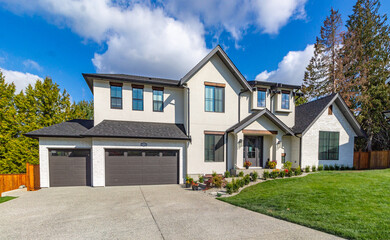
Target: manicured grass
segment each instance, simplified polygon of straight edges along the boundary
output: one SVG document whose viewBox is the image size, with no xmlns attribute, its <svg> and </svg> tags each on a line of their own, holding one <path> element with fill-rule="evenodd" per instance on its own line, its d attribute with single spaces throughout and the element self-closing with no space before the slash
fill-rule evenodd
<svg viewBox="0 0 390 240">
<path fill-rule="evenodd" d="M 0 203 L 2 203 L 13 199 L 17 197 L 4 196 L 6 197 L 0 197 Z"/>
<path fill-rule="evenodd" d="M 220 200 L 254 211 L 269 215 L 343 237 L 351 239 L 390 239 L 390 169 L 384 170 L 356 171 L 328 171 L 311 174 L 305 177 L 281 179 L 260 183 L 245 189 L 238 195 L 226 198 L 220 198 Z"/>
</svg>

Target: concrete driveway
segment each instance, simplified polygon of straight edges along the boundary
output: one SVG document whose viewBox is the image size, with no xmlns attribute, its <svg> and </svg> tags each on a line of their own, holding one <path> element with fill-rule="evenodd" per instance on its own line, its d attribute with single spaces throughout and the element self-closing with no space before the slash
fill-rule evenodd
<svg viewBox="0 0 390 240">
<path fill-rule="evenodd" d="M 207 196 L 202 193 L 185 190 L 177 185 L 168 185 L 164 186 L 141 186 L 96 188 L 82 187 L 52 188 L 33 192 L 21 192 L 19 198 L 0 204 L 0 239 L 335 239 L 334 236 L 247 210 L 230 205 Z"/>
</svg>

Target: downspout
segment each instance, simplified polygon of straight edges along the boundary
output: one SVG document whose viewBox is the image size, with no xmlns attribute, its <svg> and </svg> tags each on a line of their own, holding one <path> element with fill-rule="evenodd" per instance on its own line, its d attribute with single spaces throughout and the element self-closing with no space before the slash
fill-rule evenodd
<svg viewBox="0 0 390 240">
<path fill-rule="evenodd" d="M 303 138 L 302 134 L 299 139 L 300 139 L 299 154 L 299 166 L 302 170 L 301 161 L 302 163 L 302 136 Z"/>
<path fill-rule="evenodd" d="M 226 131 L 226 171 L 229 171 L 228 162 L 228 134 Z"/>
</svg>

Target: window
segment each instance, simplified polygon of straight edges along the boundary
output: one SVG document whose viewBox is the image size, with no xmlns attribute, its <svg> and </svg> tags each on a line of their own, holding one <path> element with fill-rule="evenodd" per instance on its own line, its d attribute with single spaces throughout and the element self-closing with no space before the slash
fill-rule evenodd
<svg viewBox="0 0 390 240">
<path fill-rule="evenodd" d="M 143 111 L 143 86 L 141 85 L 132 85 L 133 88 L 132 93 L 132 106 L 133 110 Z"/>
<path fill-rule="evenodd" d="M 205 162 L 223 162 L 224 160 L 224 135 L 205 134 Z"/>
<path fill-rule="evenodd" d="M 113 83 L 112 82 L 110 86 L 111 98 L 111 108 L 116 109 L 122 109 L 122 84 Z"/>
<path fill-rule="evenodd" d="M 205 111 L 208 112 L 224 112 L 224 87 L 208 86 L 207 84 L 205 87 Z"/>
<path fill-rule="evenodd" d="M 258 88 L 257 95 L 258 93 L 257 98 L 257 106 L 260 107 L 266 107 L 266 90 L 268 89 L 262 88 Z"/>
<path fill-rule="evenodd" d="M 158 112 L 163 112 L 163 88 L 159 88 L 153 87 L 153 111 Z"/>
<path fill-rule="evenodd" d="M 326 132 L 320 131 L 319 134 L 319 160 L 338 160 L 339 158 L 339 132 Z"/>
<path fill-rule="evenodd" d="M 333 113 L 333 109 L 331 104 L 328 109 L 328 115 L 332 115 Z"/>
<path fill-rule="evenodd" d="M 290 103 L 290 92 L 288 91 L 282 91 L 282 97 L 281 108 L 284 109 L 289 109 Z"/>
</svg>

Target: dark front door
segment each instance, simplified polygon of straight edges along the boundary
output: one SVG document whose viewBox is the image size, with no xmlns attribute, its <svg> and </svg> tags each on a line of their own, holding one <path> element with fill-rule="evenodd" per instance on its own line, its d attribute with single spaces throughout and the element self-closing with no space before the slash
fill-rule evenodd
<svg viewBox="0 0 390 240">
<path fill-rule="evenodd" d="M 253 164 L 250 166 L 255 167 L 262 166 L 263 164 L 262 153 L 263 137 L 261 136 L 245 136 L 244 139 L 244 159 L 245 161 L 249 161 Z"/>
</svg>

